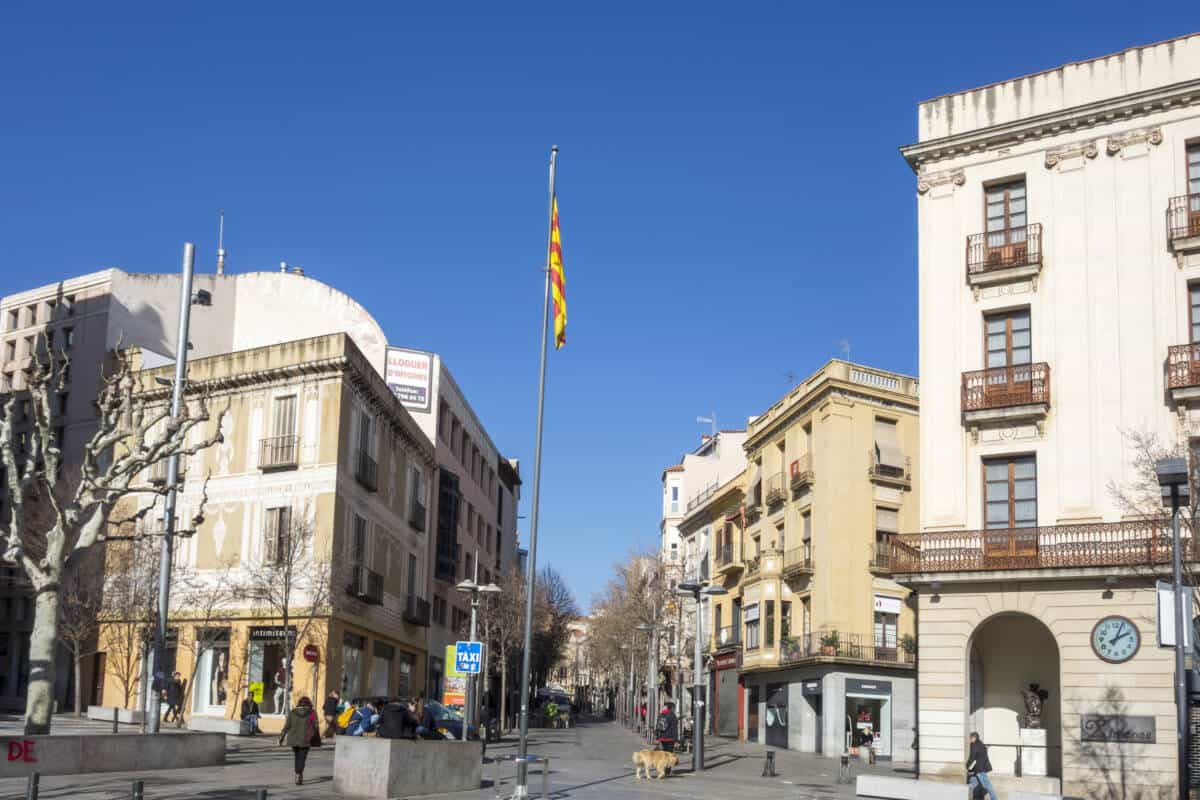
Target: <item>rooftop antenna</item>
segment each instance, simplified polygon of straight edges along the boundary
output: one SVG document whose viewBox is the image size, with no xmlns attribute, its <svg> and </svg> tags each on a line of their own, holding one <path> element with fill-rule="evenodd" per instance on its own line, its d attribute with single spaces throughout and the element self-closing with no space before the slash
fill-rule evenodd
<svg viewBox="0 0 1200 800">
<path fill-rule="evenodd" d="M 714 410 L 709 417 L 697 416 L 696 421 L 698 423 L 709 423 L 711 427 L 711 433 L 714 438 L 717 434 L 717 416 Z"/>
<path fill-rule="evenodd" d="M 848 361 L 850 360 L 851 348 L 850 340 L 844 338 L 839 341 L 839 348 L 844 359 Z"/>
<path fill-rule="evenodd" d="M 216 271 L 219 276 L 225 274 L 225 266 L 226 252 L 223 246 L 223 235 L 224 215 L 223 208 L 219 212 L 219 227 Z"/>
</svg>

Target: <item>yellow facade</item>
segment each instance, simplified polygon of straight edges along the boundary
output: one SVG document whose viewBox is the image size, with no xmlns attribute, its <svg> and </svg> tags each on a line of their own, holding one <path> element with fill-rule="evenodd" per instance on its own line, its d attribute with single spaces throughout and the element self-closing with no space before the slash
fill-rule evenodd
<svg viewBox="0 0 1200 800">
<path fill-rule="evenodd" d="M 214 433 L 217 412 L 225 408 L 222 443 L 183 460 L 177 530 L 185 530 L 206 495 L 202 523 L 175 541 L 176 583 L 223 582 L 237 588 L 229 602 L 218 609 L 198 607 L 203 593 L 177 591 L 169 626 L 172 632 L 166 665 L 194 684 L 185 709 L 189 717 L 234 719 L 249 688 L 262 696 L 264 730 L 278 728 L 283 701 L 274 684 L 286 660 L 292 661 L 293 701 L 306 694 L 317 704 L 332 687 L 357 696 L 421 694 L 426 690 L 430 495 L 434 471 L 434 448 L 348 337 L 337 334 L 198 360 L 189 366 L 190 386 L 209 391 Z M 94 704 L 141 709 L 149 672 L 139 636 L 150 627 L 147 614 L 118 619 L 110 612 L 100 642 L 104 676 L 93 688 Z M 288 608 L 296 652 L 286 653 L 281 607 L 255 596 L 251 588 L 272 565 L 269 549 L 283 518 L 308 531 L 311 541 L 296 567 L 306 571 Z M 153 508 L 140 522 L 119 532 L 145 536 L 143 547 L 157 552 L 162 513 Z M 107 552 L 109 582 L 128 570 L 134 544 L 113 541 Z M 315 608 L 304 593 L 320 584 Z M 147 388 L 162 370 L 141 373 Z M 303 656 L 307 645 L 316 658 L 311 664 Z"/>
</svg>

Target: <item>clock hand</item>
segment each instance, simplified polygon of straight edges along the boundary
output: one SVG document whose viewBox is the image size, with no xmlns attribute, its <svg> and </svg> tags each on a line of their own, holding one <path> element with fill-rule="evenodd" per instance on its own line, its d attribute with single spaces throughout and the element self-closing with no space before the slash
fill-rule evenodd
<svg viewBox="0 0 1200 800">
<path fill-rule="evenodd" d="M 1127 627 L 1123 622 L 1121 626 L 1118 630 L 1118 634 L 1111 639 L 1109 643 L 1110 645 L 1114 644 L 1121 638 L 1125 636 L 1129 635 L 1130 632 Z"/>
</svg>

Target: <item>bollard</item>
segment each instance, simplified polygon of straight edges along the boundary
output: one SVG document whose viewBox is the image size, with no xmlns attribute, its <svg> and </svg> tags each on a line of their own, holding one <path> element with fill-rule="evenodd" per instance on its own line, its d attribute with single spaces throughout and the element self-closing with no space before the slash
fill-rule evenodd
<svg viewBox="0 0 1200 800">
<path fill-rule="evenodd" d="M 773 751 L 767 751 L 762 773 L 762 777 L 776 777 L 775 764 L 774 758 L 775 754 Z"/>
<path fill-rule="evenodd" d="M 849 757 L 849 753 L 843 753 L 840 758 L 840 770 L 838 780 L 838 784 L 852 783 L 852 778 L 850 772 Z"/>
<path fill-rule="evenodd" d="M 134 780 L 132 783 L 132 800 L 144 800 L 144 786 L 142 780 Z"/>
<path fill-rule="evenodd" d="M 25 796 L 25 800 L 38 800 L 39 790 L 39 781 L 40 777 L 38 773 L 34 772 L 28 776 L 27 787 Z"/>
<path fill-rule="evenodd" d="M 119 717 L 119 708 L 114 706 L 113 710 L 112 731 L 114 734 L 118 733 Z"/>
</svg>

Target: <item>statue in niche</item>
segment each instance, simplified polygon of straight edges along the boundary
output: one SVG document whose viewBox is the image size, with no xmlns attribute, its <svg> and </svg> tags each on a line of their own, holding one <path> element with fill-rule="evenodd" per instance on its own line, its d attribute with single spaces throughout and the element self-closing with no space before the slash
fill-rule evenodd
<svg viewBox="0 0 1200 800">
<path fill-rule="evenodd" d="M 1026 713 L 1024 717 L 1024 728 L 1031 729 L 1041 729 L 1044 704 L 1048 697 L 1048 691 L 1040 688 L 1038 683 L 1031 683 L 1028 689 L 1023 688 L 1019 690 L 1026 707 Z"/>
</svg>

